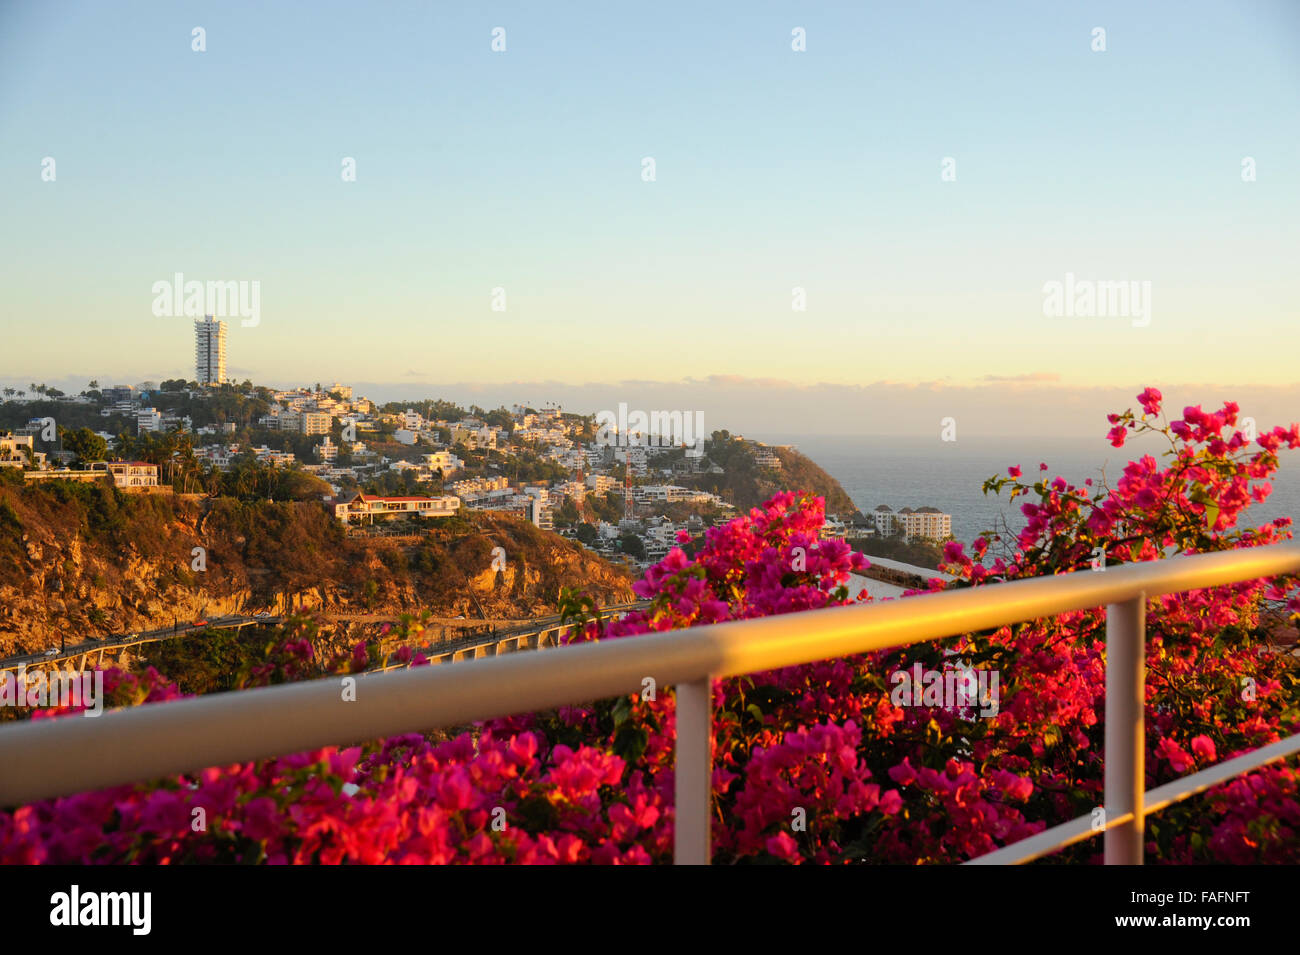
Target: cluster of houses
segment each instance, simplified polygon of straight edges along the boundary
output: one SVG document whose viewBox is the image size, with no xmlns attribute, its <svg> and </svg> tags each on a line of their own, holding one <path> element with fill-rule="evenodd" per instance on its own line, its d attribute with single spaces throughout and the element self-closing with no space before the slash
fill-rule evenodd
<svg viewBox="0 0 1300 955">
<path fill-rule="evenodd" d="M 147 404 L 151 383 L 102 389 L 101 413 L 134 415 L 140 432 L 177 428 L 214 441 L 196 441 L 195 456 L 215 469 L 226 470 L 246 453 L 267 466 L 300 468 L 329 482 L 333 494 L 325 502 L 339 521 L 359 531 L 411 518 L 448 517 L 464 510 L 512 513 L 542 528 L 553 529 L 556 510 L 570 502 L 596 532 L 584 531 L 583 544 L 598 552 L 618 559 L 629 535 L 641 541 L 641 566 L 662 559 L 682 529 L 696 534 L 708 522 L 726 519 L 732 507 L 717 496 L 675 482 L 701 473 L 720 475 L 724 469 L 703 455 L 668 455 L 674 448 L 654 442 L 606 443 L 583 439 L 581 418 L 565 417 L 557 407 L 534 410 L 515 405 L 508 427 L 469 414 L 457 419 L 425 418 L 417 409 L 385 413 L 341 382 L 322 389 L 298 389 L 273 392 L 270 410 L 255 423 L 263 429 L 320 437 L 306 462 L 292 451 L 231 443 L 234 424 L 209 425 L 192 431 L 189 418 L 161 414 Z M 823 536 L 856 539 L 898 536 L 941 540 L 951 535 L 951 517 L 929 506 L 895 512 L 883 504 L 870 514 L 841 521 L 829 516 Z M 524 448 L 561 467 L 568 475 L 560 480 L 512 482 L 505 473 L 466 475 L 466 453 L 491 449 L 507 454 Z M 140 462 L 105 462 L 86 472 L 48 471 L 49 475 L 84 480 L 112 479 L 119 488 L 157 487 L 158 467 Z M 46 473 L 46 455 L 35 450 L 33 439 L 44 423 L 38 419 L 0 440 L 0 466 L 24 466 L 34 474 Z M 405 485 L 430 484 L 442 488 L 442 494 L 385 496 L 346 490 L 364 485 L 386 474 L 401 476 Z M 780 448 L 745 440 L 756 467 L 780 470 Z M 625 519 L 614 522 L 595 519 L 588 499 L 612 496 Z M 682 506 L 708 515 L 675 522 L 663 515 L 666 508 Z M 624 463 L 635 478 L 628 503 L 621 474 Z M 386 447 L 390 454 L 377 452 L 371 445 Z"/>
<path fill-rule="evenodd" d="M 411 518 L 447 517 L 463 511 L 489 511 L 513 514 L 544 529 L 555 529 L 555 511 L 569 501 L 583 513 L 589 497 L 615 496 L 619 510 L 628 513 L 623 480 L 610 473 L 626 462 L 640 481 L 632 486 L 632 512 L 652 515 L 657 506 L 683 504 L 718 513 L 732 510 L 729 504 L 710 493 L 671 483 L 643 483 L 658 473 L 667 478 L 703 472 L 721 473 L 722 469 L 706 460 L 688 458 L 658 469 L 656 458 L 672 449 L 642 446 L 608 447 L 582 441 L 580 420 L 564 417 L 556 407 L 536 411 L 515 405 L 510 428 L 469 415 L 456 420 L 427 418 L 413 408 L 396 414 L 349 408 L 338 416 L 347 438 L 340 446 L 350 454 L 347 468 L 336 465 L 340 449 L 326 433 L 316 448 L 317 462 L 296 465 L 331 482 L 335 493 L 326 503 L 340 522 L 358 530 L 390 533 Z M 586 534 L 584 542 L 592 550 L 618 559 L 620 542 L 630 534 L 641 541 L 645 564 L 661 558 L 675 542 L 678 530 L 703 528 L 705 522 L 697 516 L 679 525 L 659 515 L 612 522 L 591 520 L 596 535 Z M 524 447 L 569 472 L 561 480 L 512 482 L 504 473 L 464 475 L 464 452 L 491 449 L 507 454 Z M 442 486 L 441 496 L 382 495 L 340 490 L 339 481 L 360 484 L 386 471 Z M 266 421 L 296 411 L 299 415 L 323 408 L 317 397 L 301 393 L 282 393 Z M 365 443 L 381 437 L 423 452 L 394 459 L 371 452 Z M 224 456 L 210 457 L 215 466 L 227 466 L 239 449 L 227 449 Z M 280 400 L 291 395 L 296 408 Z"/>
</svg>

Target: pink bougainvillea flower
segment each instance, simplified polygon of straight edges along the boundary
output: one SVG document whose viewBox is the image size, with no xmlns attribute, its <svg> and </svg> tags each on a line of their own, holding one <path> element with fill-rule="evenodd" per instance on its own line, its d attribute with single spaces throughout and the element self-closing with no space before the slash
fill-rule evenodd
<svg viewBox="0 0 1300 955">
<path fill-rule="evenodd" d="M 1155 416 L 1159 414 L 1163 397 L 1159 390 L 1148 386 L 1144 391 L 1139 394 L 1137 398 L 1145 413 L 1150 416 Z"/>
</svg>

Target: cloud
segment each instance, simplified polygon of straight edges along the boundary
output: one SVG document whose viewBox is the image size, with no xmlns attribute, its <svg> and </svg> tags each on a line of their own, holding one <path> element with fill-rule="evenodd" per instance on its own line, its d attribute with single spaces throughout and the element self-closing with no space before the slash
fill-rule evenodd
<svg viewBox="0 0 1300 955">
<path fill-rule="evenodd" d="M 986 382 L 1001 383 L 1044 382 L 1054 382 L 1062 380 L 1060 374 L 1051 372 L 1035 372 L 1026 374 L 1005 376 L 993 375 L 986 375 L 977 380 Z"/>
</svg>

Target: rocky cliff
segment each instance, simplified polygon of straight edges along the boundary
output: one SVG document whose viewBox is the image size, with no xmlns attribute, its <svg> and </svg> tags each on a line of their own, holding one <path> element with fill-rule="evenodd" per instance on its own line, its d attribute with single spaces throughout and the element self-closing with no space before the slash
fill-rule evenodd
<svg viewBox="0 0 1300 955">
<path fill-rule="evenodd" d="M 279 504 L 124 494 L 109 487 L 52 482 L 41 486 L 0 486 L 0 656 L 33 651 L 91 635 L 130 633 L 206 616 L 299 608 L 349 616 L 382 615 L 429 610 L 433 615 L 474 619 L 524 618 L 552 612 L 561 586 L 583 588 L 606 604 L 633 600 L 629 574 L 569 541 L 511 516 L 480 514 L 425 524 L 419 538 L 398 540 L 349 538 L 323 506 L 313 503 Z"/>
</svg>

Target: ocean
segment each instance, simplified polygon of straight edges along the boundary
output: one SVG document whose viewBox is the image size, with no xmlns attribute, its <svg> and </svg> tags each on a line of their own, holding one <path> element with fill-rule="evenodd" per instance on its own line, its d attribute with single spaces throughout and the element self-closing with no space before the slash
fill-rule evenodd
<svg viewBox="0 0 1300 955">
<path fill-rule="evenodd" d="M 932 438 L 885 436 L 801 436 L 776 434 L 758 438 L 771 444 L 792 444 L 838 480 L 857 507 L 866 513 L 883 503 L 896 511 L 904 507 L 932 506 L 953 516 L 953 536 L 969 546 L 982 531 L 996 528 L 1000 517 L 1017 533 L 1026 523 L 1019 509 L 1025 498 L 1009 503 L 1006 495 L 982 495 L 982 482 L 994 475 L 1006 475 L 1008 466 L 1017 465 L 1023 469 L 1022 479 L 1062 476 L 1076 485 L 1091 476 L 1096 487 L 1103 473 L 1113 487 L 1127 463 L 1148 453 L 1162 461 L 1156 435 L 1131 440 L 1118 450 L 1101 436 L 1094 439 L 1050 437 L 972 437 L 963 435 L 951 443 Z M 1273 492 L 1264 503 L 1251 505 L 1240 522 L 1251 527 L 1283 515 L 1300 519 L 1300 451 L 1280 451 L 1281 466 L 1272 481 Z M 1040 461 L 1049 464 L 1048 472 L 1039 472 Z"/>
</svg>

